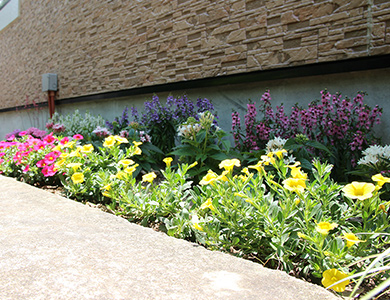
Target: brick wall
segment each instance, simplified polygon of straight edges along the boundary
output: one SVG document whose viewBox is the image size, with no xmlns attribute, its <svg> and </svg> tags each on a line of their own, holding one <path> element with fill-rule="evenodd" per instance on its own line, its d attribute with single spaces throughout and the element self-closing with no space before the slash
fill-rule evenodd
<svg viewBox="0 0 390 300">
<path fill-rule="evenodd" d="M 144 86 L 262 70 L 374 55 L 390 54 L 390 0 L 272 0 L 229 0 L 176 0 L 98 1 L 20 0 L 20 17 L 0 32 L 0 108 L 11 107 L 23 104 L 26 96 L 40 95 L 42 73 L 56 72 L 59 76 L 59 99 Z"/>
</svg>

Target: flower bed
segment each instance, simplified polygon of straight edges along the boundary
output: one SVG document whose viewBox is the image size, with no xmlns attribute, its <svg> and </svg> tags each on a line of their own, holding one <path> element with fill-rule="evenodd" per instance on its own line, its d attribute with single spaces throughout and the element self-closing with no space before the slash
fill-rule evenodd
<svg viewBox="0 0 390 300">
<path fill-rule="evenodd" d="M 209 171 L 196 186 L 187 173 L 198 163 L 172 165 L 172 158 L 164 158 L 165 168 L 160 171 L 161 176 L 159 184 L 154 184 L 157 173 L 151 172 L 143 175 L 141 180 L 136 180 L 133 174 L 137 166 L 133 158 L 142 153 L 139 142 L 130 142 L 125 138 L 118 136 L 108 136 L 101 147 L 95 150 L 91 144 L 81 145 L 82 136 L 76 135 L 72 138 L 58 138 L 50 134 L 41 140 L 24 134 L 20 139 L 0 142 L 2 161 L 0 168 L 3 174 L 17 177 L 29 182 L 61 183 L 69 197 L 83 201 L 87 200 L 106 204 L 108 208 L 118 214 L 144 225 L 159 224 L 161 230 L 172 236 L 195 241 L 212 249 L 222 250 L 257 261 L 268 267 L 282 269 L 290 273 L 319 282 L 337 292 L 343 292 L 350 279 L 332 286 L 335 282 L 352 274 L 364 271 L 370 263 L 361 258 L 381 254 L 388 245 L 389 222 L 388 213 L 390 202 L 381 199 L 382 188 L 390 179 L 379 174 L 372 177 L 375 183 L 355 182 L 345 185 L 336 184 L 330 177 L 332 166 L 314 159 L 312 174 L 304 173 L 298 163 L 286 164 L 284 160 L 287 154 L 286 150 L 270 152 L 253 165 L 240 169 L 242 163 L 237 159 L 224 160 L 219 164 L 220 172 Z M 374 278 L 379 282 L 389 275 L 379 273 Z M 388 269 L 383 259 L 382 271 Z"/>
</svg>

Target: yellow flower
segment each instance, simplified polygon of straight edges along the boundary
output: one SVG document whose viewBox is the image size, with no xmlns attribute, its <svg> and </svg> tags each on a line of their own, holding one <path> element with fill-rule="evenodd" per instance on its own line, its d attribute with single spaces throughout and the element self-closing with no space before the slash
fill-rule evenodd
<svg viewBox="0 0 390 300">
<path fill-rule="evenodd" d="M 339 225 L 335 223 L 323 222 L 321 222 L 317 224 L 316 228 L 315 228 L 317 232 L 321 233 L 323 235 L 327 235 L 331 229 L 332 230 L 334 229 Z"/>
<path fill-rule="evenodd" d="M 209 208 L 210 210 L 215 211 L 215 207 L 213 205 L 212 200 L 213 199 L 209 198 L 206 200 L 207 201 L 203 203 L 200 208 L 203 209 Z"/>
<path fill-rule="evenodd" d="M 297 205 L 299 204 L 301 200 L 298 198 L 297 197 L 294 201 L 294 204 Z"/>
<path fill-rule="evenodd" d="M 248 168 L 256 169 L 259 173 L 265 172 L 263 165 L 262 166 L 263 162 L 261 161 L 260 161 L 255 165 L 248 166 Z"/>
<path fill-rule="evenodd" d="M 52 147 L 52 151 L 61 151 L 61 147 L 62 146 L 58 145 L 53 148 Z"/>
<path fill-rule="evenodd" d="M 337 282 L 340 280 L 344 279 L 349 276 L 348 275 L 336 269 L 330 269 L 323 272 L 322 284 L 326 287 L 328 287 Z M 332 289 L 337 292 L 341 292 L 345 291 L 345 287 L 350 283 L 349 279 L 330 287 L 332 288 L 329 289 Z"/>
<path fill-rule="evenodd" d="M 203 231 L 203 227 L 201 226 L 197 223 L 193 223 L 193 226 L 196 230 Z"/>
<path fill-rule="evenodd" d="M 171 165 L 172 160 L 173 162 L 173 158 L 171 157 L 167 157 L 163 159 L 163 162 L 167 165 L 165 166 L 169 168 Z"/>
<path fill-rule="evenodd" d="M 70 152 L 68 156 L 71 157 L 81 157 L 81 155 L 79 151 L 77 150 L 72 151 L 71 154 Z"/>
<path fill-rule="evenodd" d="M 372 180 L 376 182 L 379 186 L 383 186 L 385 183 L 389 183 L 390 182 L 390 178 L 386 177 L 385 178 L 382 174 L 378 173 L 380 174 L 377 174 L 373 176 L 372 175 Z"/>
<path fill-rule="evenodd" d="M 104 142 L 103 145 L 104 147 L 109 148 L 114 147 L 116 143 L 116 140 L 114 136 L 110 136 L 106 137 Z"/>
<path fill-rule="evenodd" d="M 342 190 L 343 191 L 345 196 L 349 198 L 354 199 L 364 200 L 372 197 L 372 193 L 375 189 L 375 187 L 372 183 L 358 182 L 355 181 L 350 184 L 346 185 Z"/>
<path fill-rule="evenodd" d="M 305 239 L 309 239 L 310 238 L 306 235 L 300 232 L 297 233 L 297 234 L 299 238 Z"/>
<path fill-rule="evenodd" d="M 284 153 L 286 153 L 288 152 L 284 149 L 280 150 L 279 150 L 274 153 L 280 160 L 282 158 Z"/>
<path fill-rule="evenodd" d="M 298 179 L 302 179 L 306 180 L 307 178 L 307 174 L 303 172 L 300 169 L 302 168 L 298 167 L 291 167 L 291 176 L 294 178 Z"/>
<path fill-rule="evenodd" d="M 351 247 L 355 244 L 361 242 L 366 242 L 362 240 L 360 240 L 352 233 L 346 233 L 341 237 L 344 239 L 345 239 L 347 244 L 346 244 L 349 249 Z"/>
<path fill-rule="evenodd" d="M 102 192 L 102 194 L 103 196 L 110 197 L 110 193 L 109 192 L 111 189 L 111 184 L 108 184 L 106 185 L 100 189 L 105 191 Z"/>
<path fill-rule="evenodd" d="M 221 169 L 223 168 L 229 172 L 233 170 L 234 166 L 239 167 L 241 166 L 240 161 L 237 159 L 225 159 L 227 160 L 223 160 L 219 165 L 220 170 Z"/>
<path fill-rule="evenodd" d="M 217 176 L 216 172 L 215 174 L 212 170 L 209 170 L 208 172 L 202 179 L 199 183 L 200 185 L 204 185 L 211 184 L 215 181 L 216 181 L 218 176 Z"/>
<path fill-rule="evenodd" d="M 80 152 L 85 153 L 89 153 L 93 152 L 94 148 L 92 144 L 86 144 L 88 145 L 83 145 L 85 146 L 81 147 Z"/>
<path fill-rule="evenodd" d="M 140 164 L 136 164 L 125 168 L 124 171 L 125 172 L 130 175 L 134 172 L 139 165 Z"/>
<path fill-rule="evenodd" d="M 306 187 L 306 184 L 304 179 L 296 178 L 290 178 L 286 179 L 282 182 L 285 189 L 295 192 L 303 192 Z"/>
<path fill-rule="evenodd" d="M 152 183 L 155 178 L 157 177 L 155 173 L 153 172 L 151 172 L 142 176 L 142 180 L 143 182 L 147 182 Z"/>
<path fill-rule="evenodd" d="M 224 171 L 223 171 L 221 175 L 217 177 L 217 180 L 226 181 L 224 182 L 228 181 L 228 178 L 225 176 L 230 172 L 226 170 Z"/>
<path fill-rule="evenodd" d="M 72 171 L 76 171 L 83 165 L 80 163 L 70 163 L 65 167 L 71 168 L 74 170 Z"/>
<path fill-rule="evenodd" d="M 133 141 L 133 145 L 136 147 L 140 146 L 141 144 L 142 146 L 142 142 Z"/>
<path fill-rule="evenodd" d="M 65 153 L 61 153 L 59 157 L 61 158 L 65 158 L 69 156 L 69 153 L 63 152 Z"/>
<path fill-rule="evenodd" d="M 142 150 L 138 147 L 136 147 L 134 151 L 134 155 L 141 155 L 142 154 Z"/>
<path fill-rule="evenodd" d="M 123 137 L 116 135 L 114 137 L 115 139 L 119 144 L 124 143 L 129 143 L 127 139 Z"/>
<path fill-rule="evenodd" d="M 124 171 L 118 171 L 118 173 L 114 176 L 118 179 L 123 180 L 125 178 L 126 174 Z"/>
<path fill-rule="evenodd" d="M 75 184 L 84 182 L 84 177 L 83 173 L 74 173 L 71 178 L 73 182 L 74 184 L 75 182 Z"/>
<path fill-rule="evenodd" d="M 124 160 L 120 160 L 119 163 L 119 164 L 124 166 L 125 167 L 126 167 L 135 163 L 133 160 L 129 159 L 122 159 Z"/>
<path fill-rule="evenodd" d="M 75 141 L 71 141 L 69 142 L 62 146 L 65 148 L 71 148 L 75 145 Z"/>
<path fill-rule="evenodd" d="M 274 155 L 276 153 L 272 152 L 270 152 L 265 156 L 268 157 L 268 162 L 272 164 L 275 164 L 275 160 Z"/>
<path fill-rule="evenodd" d="M 66 159 L 62 159 L 58 161 L 54 164 L 56 165 L 54 166 L 59 167 L 61 166 L 65 163 Z"/>
<path fill-rule="evenodd" d="M 250 176 L 251 173 L 250 173 L 248 168 L 246 167 L 244 168 L 243 168 L 241 172 L 248 176 Z"/>
<path fill-rule="evenodd" d="M 190 169 L 196 166 L 197 164 L 198 166 L 198 162 L 196 161 L 194 162 L 190 165 L 189 164 L 189 169 Z"/>
</svg>

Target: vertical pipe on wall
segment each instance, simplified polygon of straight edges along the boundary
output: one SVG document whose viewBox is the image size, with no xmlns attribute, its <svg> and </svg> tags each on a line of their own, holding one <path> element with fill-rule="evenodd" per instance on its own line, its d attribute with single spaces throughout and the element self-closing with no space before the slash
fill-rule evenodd
<svg viewBox="0 0 390 300">
<path fill-rule="evenodd" d="M 50 117 L 51 119 L 55 111 L 55 91 L 48 91 L 48 99 L 49 111 Z"/>
</svg>

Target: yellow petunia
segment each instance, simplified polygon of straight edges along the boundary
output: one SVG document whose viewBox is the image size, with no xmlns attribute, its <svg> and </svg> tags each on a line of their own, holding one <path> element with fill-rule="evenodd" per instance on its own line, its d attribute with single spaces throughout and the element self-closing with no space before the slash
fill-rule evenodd
<svg viewBox="0 0 390 300">
<path fill-rule="evenodd" d="M 334 229 L 339 225 L 335 223 L 323 222 L 319 222 L 316 227 L 315 230 L 323 235 L 327 235 L 329 232 L 329 231 Z"/>
<path fill-rule="evenodd" d="M 375 189 L 374 183 L 373 185 L 372 183 L 358 182 L 355 181 L 350 184 L 348 184 L 341 190 L 343 191 L 345 196 L 349 198 L 354 199 L 364 200 L 372 197 L 372 193 Z"/>
<path fill-rule="evenodd" d="M 72 182 L 76 184 L 84 182 L 84 177 L 83 173 L 75 173 L 71 176 L 71 180 L 74 181 Z"/>
<path fill-rule="evenodd" d="M 359 240 L 357 236 L 355 234 L 351 233 L 346 233 L 341 237 L 346 240 L 346 246 L 349 248 L 353 246 L 355 244 L 361 242 L 366 242 L 362 240 Z"/>
<path fill-rule="evenodd" d="M 134 155 L 141 155 L 142 154 L 142 150 L 138 147 L 136 147 L 134 151 Z"/>
<path fill-rule="evenodd" d="M 116 175 L 115 176 L 116 178 L 122 180 L 126 178 L 126 173 L 123 171 L 118 171 Z"/>
<path fill-rule="evenodd" d="M 94 149 L 93 145 L 91 144 L 86 144 L 88 145 L 83 145 L 85 146 L 81 147 L 80 152 L 85 153 L 92 153 Z"/>
<path fill-rule="evenodd" d="M 305 190 L 306 186 L 305 180 L 304 179 L 296 178 L 290 178 L 286 179 L 282 182 L 285 189 L 286 188 L 288 190 L 298 193 L 298 192 L 302 192 Z"/>
<path fill-rule="evenodd" d="M 120 144 L 125 143 L 129 143 L 127 139 L 123 137 L 116 135 L 114 137 L 116 141 Z"/>
<path fill-rule="evenodd" d="M 373 176 L 372 175 L 372 180 L 376 182 L 379 186 L 383 186 L 385 183 L 389 183 L 390 182 L 390 178 L 386 177 L 385 178 L 382 174 L 378 173 L 380 174 L 377 174 Z"/>
<path fill-rule="evenodd" d="M 147 182 L 152 183 L 155 178 L 157 177 L 155 173 L 153 172 L 151 172 L 142 176 L 142 180 L 143 182 Z"/>
<path fill-rule="evenodd" d="M 103 145 L 103 146 L 107 148 L 111 148 L 115 146 L 116 144 L 116 140 L 114 136 L 109 136 L 107 137 L 106 137 L 104 142 Z"/>
<path fill-rule="evenodd" d="M 218 176 L 216 173 L 211 170 L 208 171 L 208 172 L 202 179 L 199 183 L 201 185 L 205 185 L 212 184 L 217 180 Z"/>
<path fill-rule="evenodd" d="M 259 161 L 256 165 L 252 165 L 248 166 L 248 168 L 255 169 L 260 173 L 266 172 L 265 171 L 263 166 L 263 162 L 261 161 Z"/>
<path fill-rule="evenodd" d="M 196 161 L 194 162 L 193 163 L 189 165 L 189 169 L 190 169 L 196 166 L 197 164 L 198 166 L 198 162 Z"/>
<path fill-rule="evenodd" d="M 133 160 L 129 159 L 122 159 L 124 160 L 120 160 L 119 163 L 119 164 L 124 166 L 125 168 L 129 166 L 130 165 L 134 164 L 135 162 Z"/>
<path fill-rule="evenodd" d="M 173 158 L 171 157 L 167 157 L 163 159 L 163 162 L 167 165 L 165 166 L 169 168 L 171 165 L 172 160 L 173 162 Z"/>
<path fill-rule="evenodd" d="M 229 172 L 233 170 L 234 166 L 239 167 L 241 166 L 240 161 L 237 159 L 225 159 L 227 160 L 223 160 L 219 165 L 220 170 L 221 169 L 223 168 Z"/>
<path fill-rule="evenodd" d="M 136 147 L 140 146 L 141 144 L 142 146 L 142 142 L 133 141 L 133 145 Z"/>
<path fill-rule="evenodd" d="M 77 150 L 72 151 L 71 153 L 69 153 L 68 157 L 81 157 L 81 155 L 79 151 Z"/>
<path fill-rule="evenodd" d="M 291 175 L 293 178 L 302 179 L 306 180 L 307 178 L 307 174 L 303 172 L 302 172 L 300 167 L 291 167 Z"/>
<path fill-rule="evenodd" d="M 228 180 L 229 179 L 225 176 L 230 172 L 226 170 L 224 171 L 223 171 L 221 175 L 217 177 L 217 180 L 222 181 L 223 181 L 227 182 Z"/>
<path fill-rule="evenodd" d="M 288 152 L 284 149 L 280 150 L 279 150 L 273 153 L 280 159 L 282 159 L 285 152 L 286 153 Z"/>
<path fill-rule="evenodd" d="M 215 211 L 215 207 L 213 205 L 212 200 L 213 199 L 209 198 L 206 200 L 207 201 L 203 203 L 200 208 L 204 210 L 204 209 L 208 208 L 213 211 Z"/>
<path fill-rule="evenodd" d="M 323 286 L 328 287 L 335 283 L 348 277 L 348 275 L 336 269 L 330 269 L 323 272 L 323 277 L 321 283 L 322 281 Z M 345 287 L 350 283 L 349 279 L 346 280 L 335 285 L 329 288 L 337 292 L 341 292 L 345 291 Z"/>
<path fill-rule="evenodd" d="M 77 171 L 82 165 L 81 163 L 70 163 L 66 165 L 66 167 L 71 168 L 74 170 L 72 171 Z"/>
<path fill-rule="evenodd" d="M 125 168 L 124 171 L 125 172 L 130 175 L 134 172 L 139 165 L 140 164 L 136 164 Z"/>
</svg>

